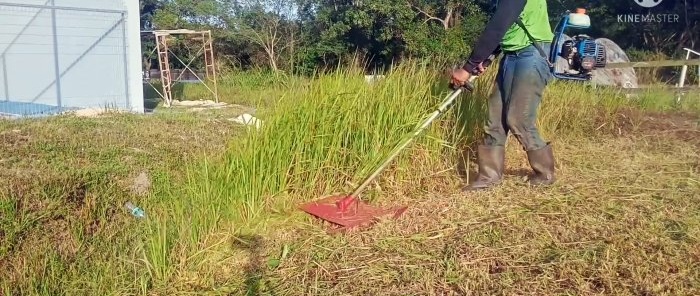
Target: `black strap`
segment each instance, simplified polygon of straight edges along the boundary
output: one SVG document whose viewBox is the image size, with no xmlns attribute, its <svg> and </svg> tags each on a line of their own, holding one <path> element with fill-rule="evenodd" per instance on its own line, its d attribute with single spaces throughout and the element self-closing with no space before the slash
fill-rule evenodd
<svg viewBox="0 0 700 296">
<path fill-rule="evenodd" d="M 543 49 L 529 32 L 526 28 L 524 24 L 522 22 L 520 18 L 518 18 L 517 20 L 516 18 L 516 23 L 522 28 L 530 40 L 539 52 L 541 55 L 547 62 L 550 67 L 554 66 L 553 65 L 549 60 Z"/>
</svg>

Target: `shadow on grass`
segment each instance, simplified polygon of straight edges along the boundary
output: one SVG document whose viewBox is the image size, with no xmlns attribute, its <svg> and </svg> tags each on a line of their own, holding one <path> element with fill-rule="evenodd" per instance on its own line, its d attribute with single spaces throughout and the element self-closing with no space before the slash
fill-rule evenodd
<svg viewBox="0 0 700 296">
<path fill-rule="evenodd" d="M 249 262 L 245 268 L 245 280 L 242 295 L 276 295 L 274 288 L 269 286 L 270 283 L 265 279 L 266 266 L 262 252 L 264 244 L 264 239 L 258 235 L 239 235 L 234 238 L 233 245 L 234 249 L 247 250 L 249 254 Z"/>
</svg>

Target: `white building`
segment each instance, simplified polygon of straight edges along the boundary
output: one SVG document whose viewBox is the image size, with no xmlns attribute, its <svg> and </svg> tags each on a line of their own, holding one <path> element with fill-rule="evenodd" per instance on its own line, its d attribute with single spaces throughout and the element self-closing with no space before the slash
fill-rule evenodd
<svg viewBox="0 0 700 296">
<path fill-rule="evenodd" d="M 143 113 L 144 107 L 141 62 L 139 0 L 0 0 L 0 116 L 38 116 L 54 114 L 74 109 L 93 108 L 114 108 Z"/>
</svg>

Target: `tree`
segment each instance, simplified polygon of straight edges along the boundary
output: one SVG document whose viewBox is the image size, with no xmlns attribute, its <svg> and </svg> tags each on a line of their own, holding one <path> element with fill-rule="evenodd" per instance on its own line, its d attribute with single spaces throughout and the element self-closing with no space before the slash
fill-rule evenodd
<svg viewBox="0 0 700 296">
<path fill-rule="evenodd" d="M 217 56 L 223 59 L 234 60 L 243 67 L 262 64 L 274 70 L 291 69 L 308 73 L 327 66 L 335 67 L 348 56 L 358 54 L 366 58 L 368 70 L 386 67 L 405 58 L 434 59 L 457 61 L 469 54 L 471 45 L 478 36 L 493 10 L 493 2 L 489 0 L 285 0 L 278 2 L 271 0 L 142 0 L 142 28 L 180 28 L 212 30 L 216 43 Z M 665 0 L 657 7 L 648 9 L 635 5 L 633 1 L 573 0 L 548 0 L 548 7 L 553 28 L 562 12 L 580 7 L 586 8 L 594 26 L 584 31 L 595 38 L 605 37 L 613 40 L 627 51 L 645 51 L 668 55 L 678 54 L 682 47 L 696 47 L 700 23 L 699 0 Z M 679 22 L 633 23 L 618 21 L 618 15 L 659 13 L 679 15 Z"/>
<path fill-rule="evenodd" d="M 420 0 L 407 0 L 407 5 L 416 11 L 425 18 L 424 24 L 430 21 L 436 21 L 441 24 L 444 29 L 447 30 L 455 26 L 459 21 L 462 15 L 461 16 L 462 9 L 466 6 L 465 1 L 460 1 L 448 0 L 442 1 Z"/>
<path fill-rule="evenodd" d="M 299 28 L 291 19 L 296 13 L 296 7 L 293 2 L 281 0 L 258 0 L 256 1 L 249 1 L 247 5 L 237 5 L 237 9 L 241 10 L 240 15 L 235 22 L 236 31 L 245 39 L 260 47 L 265 52 L 269 64 L 273 71 L 280 71 L 280 58 L 284 56 L 289 57 L 293 56 L 295 46 L 298 42 Z"/>
<path fill-rule="evenodd" d="M 160 9 L 163 5 L 162 1 L 158 0 L 140 0 L 140 26 L 141 30 L 153 30 L 153 17 L 156 11 Z"/>
</svg>

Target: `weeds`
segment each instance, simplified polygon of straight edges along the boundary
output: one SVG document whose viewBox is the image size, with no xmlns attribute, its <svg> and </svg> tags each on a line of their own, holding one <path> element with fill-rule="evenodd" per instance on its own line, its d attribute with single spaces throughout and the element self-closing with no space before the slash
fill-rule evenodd
<svg viewBox="0 0 700 296">
<path fill-rule="evenodd" d="M 264 122 L 261 128 L 233 126 L 225 121 L 238 113 L 183 115 L 160 114 L 147 119 L 122 114 L 97 120 L 64 118 L 2 124 L 1 175 L 9 181 L 0 192 L 0 290 L 4 294 L 161 294 L 185 291 L 215 291 L 222 294 L 246 291 L 331 294 L 351 291 L 352 278 L 362 277 L 370 284 L 357 288 L 368 293 L 397 291 L 394 286 L 402 282 L 409 292 L 466 293 L 474 290 L 547 293 L 646 291 L 664 292 L 650 282 L 655 276 L 644 262 L 662 249 L 669 255 L 653 264 L 668 264 L 670 277 L 696 276 L 689 261 L 686 265 L 677 258 L 694 258 L 697 218 L 691 214 L 694 200 L 681 197 L 698 195 L 697 168 L 687 162 L 698 159 L 692 136 L 698 128 L 683 122 L 671 122 L 677 127 L 662 136 L 666 121 L 633 145 L 625 135 L 650 129 L 648 119 L 629 110 L 697 111 L 698 104 L 656 92 L 630 97 L 613 90 L 557 81 L 545 93 L 538 124 L 544 137 L 559 142 L 561 173 L 568 182 L 548 192 L 517 187 L 510 177 L 504 187 L 486 195 L 465 197 L 452 194 L 461 181 L 455 169 L 460 161 L 473 170 L 474 155 L 461 153 L 479 141 L 485 118 L 486 98 L 493 84 L 493 71 L 478 80 L 476 93 L 463 95 L 456 106 L 427 130 L 368 188 L 363 197 L 373 203 L 416 203 L 411 218 L 395 226 L 383 225 L 370 234 L 333 238 L 302 226 L 308 219 L 295 211 L 296 203 L 352 190 L 449 92 L 439 72 L 424 65 L 405 63 L 377 82 L 367 83 L 362 72 L 350 68 L 322 74 L 310 80 L 261 72 L 226 76 L 219 85 L 224 101 L 257 106 L 256 116 Z M 128 192 L 129 178 L 146 170 L 152 178 L 153 190 L 140 197 Z M 121 207 L 128 198 L 147 209 L 147 220 L 132 220 Z M 508 167 L 511 172 L 526 165 L 511 140 Z M 670 291 L 697 291 L 696 285 L 685 283 Z M 201 87 L 184 89 L 192 97 L 200 97 Z M 645 243 L 655 247 L 634 254 Z M 612 166 L 600 162 L 602 158 L 616 161 Z M 619 140 L 605 138 L 611 130 Z M 655 242 L 654 235 L 666 236 Z"/>
</svg>

